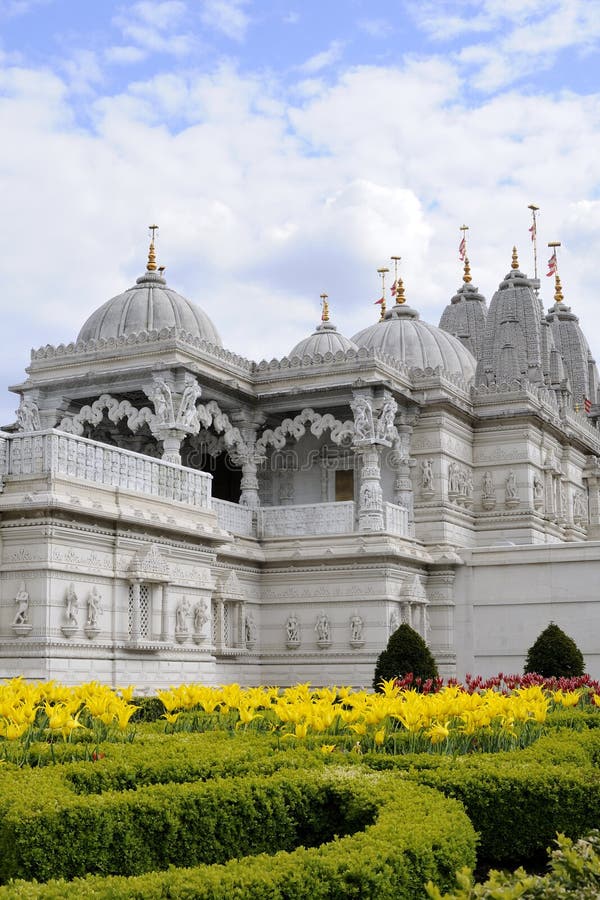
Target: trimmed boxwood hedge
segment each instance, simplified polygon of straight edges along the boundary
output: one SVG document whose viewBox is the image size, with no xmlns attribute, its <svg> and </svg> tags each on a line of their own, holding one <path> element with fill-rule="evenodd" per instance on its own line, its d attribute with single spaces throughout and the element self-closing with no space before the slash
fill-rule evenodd
<svg viewBox="0 0 600 900">
<path fill-rule="evenodd" d="M 223 860 L 244 853 L 244 859 L 192 868 L 173 868 L 128 878 L 90 876 L 72 881 L 53 881 L 46 885 L 18 882 L 0 888 L 0 898 L 63 898 L 67 896 L 125 898 L 243 898 L 380 898 L 386 900 L 411 900 L 423 896 L 424 884 L 430 879 L 443 887 L 450 887 L 457 867 L 474 864 L 476 835 L 461 805 L 424 786 L 398 782 L 397 776 L 345 769 L 324 773 L 288 772 L 270 777 L 249 777 L 194 784 L 150 786 L 136 792 L 123 792 L 118 803 L 113 793 L 73 797 L 57 809 L 56 802 L 31 804 L 32 798 L 12 807 L 9 827 L 3 830 L 2 853 L 9 852 L 9 861 L 2 866 L 45 879 L 51 869 L 69 877 L 82 867 L 112 871 Z M 11 853 L 5 839 L 17 840 L 18 847 Z M 247 856 L 268 849 L 276 855 Z M 38 808 L 27 816 L 27 806 Z"/>
</svg>

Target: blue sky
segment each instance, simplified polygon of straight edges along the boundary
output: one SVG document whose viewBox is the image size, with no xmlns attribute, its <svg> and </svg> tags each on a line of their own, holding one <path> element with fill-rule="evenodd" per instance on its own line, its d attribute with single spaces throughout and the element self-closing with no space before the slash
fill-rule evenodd
<svg viewBox="0 0 600 900">
<path fill-rule="evenodd" d="M 518 244 L 523 269 L 532 272 L 528 203 L 539 204 L 540 258 L 546 260 L 546 241 L 561 240 L 560 267 L 566 300 L 579 317 L 597 358 L 600 354 L 596 261 L 600 239 L 600 4 L 582 0 L 497 0 L 417 2 L 365 0 L 143 0 L 139 2 L 76 0 L 0 0 L 0 194 L 3 206 L 0 251 L 5 348 L 0 363 L 0 385 L 21 381 L 31 346 L 72 341 L 88 315 L 107 298 L 129 286 L 144 267 L 148 223 L 159 222 L 159 254 L 171 286 L 198 302 L 214 320 L 228 348 L 253 359 L 281 357 L 317 323 L 319 293 L 329 292 L 335 324 L 349 336 L 376 318 L 377 268 L 399 254 L 409 302 L 434 323 L 459 284 L 461 273 L 456 251 L 462 222 L 469 224 L 469 252 L 475 282 L 489 300 L 509 265 L 512 243 Z M 12 420 L 16 399 L 0 391 L 0 413 L 4 422 Z M 545 306 L 552 303 L 551 281 L 542 277 Z"/>
</svg>

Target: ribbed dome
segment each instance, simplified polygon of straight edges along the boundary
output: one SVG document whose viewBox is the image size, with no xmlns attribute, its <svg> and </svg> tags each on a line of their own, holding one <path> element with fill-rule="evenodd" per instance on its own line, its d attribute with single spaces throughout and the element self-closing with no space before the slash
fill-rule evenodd
<svg viewBox="0 0 600 900">
<path fill-rule="evenodd" d="M 156 272 L 148 271 L 138 279 L 133 287 L 107 301 L 89 317 L 79 332 L 78 341 L 118 338 L 137 333 L 176 327 L 190 333 L 194 337 L 222 346 L 220 336 L 208 316 L 197 306 L 179 294 L 167 287 L 165 279 Z"/>
<path fill-rule="evenodd" d="M 440 367 L 448 373 L 460 375 L 470 382 L 475 376 L 476 360 L 457 338 L 428 323 L 421 321 L 417 312 L 408 306 L 397 304 L 385 314 L 384 319 L 353 336 L 352 340 L 361 348 L 376 349 L 392 356 L 409 366 L 423 369 Z"/>
<path fill-rule="evenodd" d="M 334 354 L 340 351 L 357 350 L 356 344 L 337 331 L 335 325 L 329 321 L 322 321 L 312 334 L 298 343 L 288 354 L 289 358 L 296 356 L 301 357 L 319 354 L 323 356 L 328 352 Z"/>
</svg>

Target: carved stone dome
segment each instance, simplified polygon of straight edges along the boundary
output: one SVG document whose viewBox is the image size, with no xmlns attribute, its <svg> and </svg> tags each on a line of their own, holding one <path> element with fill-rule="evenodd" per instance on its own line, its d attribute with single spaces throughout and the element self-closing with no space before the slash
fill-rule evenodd
<svg viewBox="0 0 600 900">
<path fill-rule="evenodd" d="M 440 367 L 445 373 L 462 376 L 466 381 L 473 381 L 475 373 L 476 360 L 459 339 L 435 326 L 420 320 L 418 312 L 407 305 L 397 304 L 386 313 L 384 319 L 354 335 L 352 340 L 361 348 L 378 350 L 391 356 L 408 366 L 422 369 Z"/>
<path fill-rule="evenodd" d="M 220 337 L 213 323 L 204 311 L 187 299 L 168 287 L 165 279 L 155 271 L 146 271 L 131 288 L 107 301 L 89 317 L 79 332 L 78 341 L 121 338 L 136 333 L 175 328 L 184 330 L 196 338 L 205 340 L 218 346 L 223 346 Z"/>
<path fill-rule="evenodd" d="M 327 353 L 335 354 L 339 351 L 357 350 L 356 344 L 337 331 L 335 325 L 327 320 L 320 323 L 312 334 L 295 345 L 288 355 L 290 359 L 295 356 L 299 357 L 310 356 L 317 354 L 323 356 Z"/>
</svg>

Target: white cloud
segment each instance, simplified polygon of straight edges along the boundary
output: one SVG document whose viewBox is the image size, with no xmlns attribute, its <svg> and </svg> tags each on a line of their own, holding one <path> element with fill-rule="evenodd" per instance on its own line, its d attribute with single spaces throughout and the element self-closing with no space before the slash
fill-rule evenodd
<svg viewBox="0 0 600 900">
<path fill-rule="evenodd" d="M 510 248 L 517 243 L 524 270 L 531 270 L 528 202 L 540 205 L 539 240 L 562 239 L 561 271 L 565 294 L 600 356 L 600 316 L 595 303 L 595 251 L 600 235 L 600 202 L 595 198 L 600 179 L 600 95 L 526 96 L 516 90 L 466 107 L 459 73 L 452 61 L 410 59 L 401 67 L 364 66 L 344 71 L 334 83 L 309 90 L 303 72 L 297 82 L 305 88 L 287 99 L 267 76 L 243 76 L 227 65 L 204 74 L 172 71 L 132 84 L 118 96 L 103 96 L 88 105 L 95 131 L 87 133 L 75 125 L 67 79 L 39 69 L 0 68 L 0 183 L 4 217 L 2 297 L 6 349 L 0 364 L 2 384 L 21 379 L 29 346 L 73 340 L 86 317 L 107 298 L 129 286 L 144 267 L 147 223 L 160 223 L 158 251 L 171 285 L 206 308 L 230 349 L 253 358 L 282 356 L 318 321 L 319 293 L 328 292 L 335 324 L 348 335 L 377 318 L 378 269 L 392 254 L 401 256 L 408 301 L 434 323 L 461 280 L 457 249 L 462 221 L 470 225 L 470 254 L 474 280 L 489 298 L 510 265 Z"/>
<path fill-rule="evenodd" d="M 187 10 L 187 5 L 181 0 L 163 0 L 156 2 L 149 0 L 141 0 L 127 7 L 123 7 L 113 20 L 128 42 L 142 51 L 165 53 L 179 58 L 191 53 L 198 42 L 189 31 L 176 31 Z"/>
<path fill-rule="evenodd" d="M 315 74 L 337 62 L 341 58 L 344 48 L 344 42 L 337 40 L 332 41 L 327 49 L 312 56 L 297 68 L 302 72 L 308 74 Z"/>
<path fill-rule="evenodd" d="M 201 0 L 201 20 L 207 26 L 222 33 L 229 38 L 238 42 L 243 40 L 251 20 L 245 9 L 248 4 L 248 0 Z"/>
</svg>

